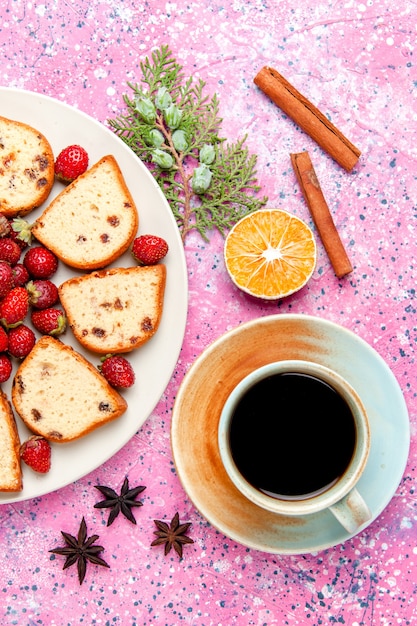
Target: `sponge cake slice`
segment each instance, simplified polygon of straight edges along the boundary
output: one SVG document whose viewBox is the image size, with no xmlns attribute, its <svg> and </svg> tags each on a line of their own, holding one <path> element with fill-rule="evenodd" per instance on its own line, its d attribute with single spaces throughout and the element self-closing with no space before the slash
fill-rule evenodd
<svg viewBox="0 0 417 626">
<path fill-rule="evenodd" d="M 125 252 L 133 240 L 138 228 L 138 212 L 118 164 L 111 154 L 101 159 L 64 189 L 49 205 L 35 223 L 32 229 L 32 234 L 66 264 L 72 267 L 85 270 L 102 268 L 114 261 Z"/>
<path fill-rule="evenodd" d="M 20 365 L 15 375 L 12 390 L 12 401 L 17 412 L 28 428 L 36 434 L 40 435 L 51 441 L 59 443 L 71 441 L 85 435 L 100 426 L 121 416 L 127 410 L 127 403 L 115 389 L 111 387 L 99 371 L 80 354 L 71 347 L 50 336 L 42 336 L 35 345 L 31 352 Z"/>
<path fill-rule="evenodd" d="M 20 457 L 20 441 L 13 412 L 10 404 L 4 392 L 0 390 L 0 491 L 9 492 L 21 491 L 23 487 Z"/>
<path fill-rule="evenodd" d="M 45 136 L 37 130 L 27 124 L 5 118 L 0 116 L 0 213 L 9 218 L 19 215 L 23 216 L 42 204 L 48 197 L 54 182 L 54 158 L 51 146 Z"/>
<path fill-rule="evenodd" d="M 151 338 L 157 330 L 161 319 L 166 279 L 166 267 L 163 263 L 151 266 L 136 266 L 125 268 L 115 268 L 93 272 L 89 274 L 69 279 L 59 287 L 60 302 L 64 308 L 69 325 L 80 344 L 87 349 L 100 354 L 128 352 L 140 346 Z"/>
</svg>

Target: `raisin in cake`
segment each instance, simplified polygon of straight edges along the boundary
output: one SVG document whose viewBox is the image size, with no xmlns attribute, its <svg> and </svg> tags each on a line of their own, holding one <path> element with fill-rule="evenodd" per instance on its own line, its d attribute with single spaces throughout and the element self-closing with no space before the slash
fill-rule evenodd
<svg viewBox="0 0 417 626">
<path fill-rule="evenodd" d="M 5 118 L 0 116 L 0 213 L 9 218 L 19 215 L 25 215 L 40 205 L 48 198 L 54 182 L 54 158 L 52 148 L 44 135 L 33 127 L 21 122 Z"/>
<path fill-rule="evenodd" d="M 18 414 L 29 429 L 51 441 L 58 442 L 68 442 L 83 436 L 100 426 L 121 416 L 127 410 L 127 402 L 107 382 L 97 369 L 73 348 L 50 336 L 43 336 L 36 344 L 31 352 L 20 365 L 15 375 L 12 390 L 12 401 Z"/>
<path fill-rule="evenodd" d="M 150 266 L 137 266 L 126 268 L 115 268 L 93 272 L 89 274 L 69 279 L 59 287 L 60 300 L 67 316 L 68 324 L 78 341 L 87 349 L 102 354 L 128 352 L 149 340 L 157 331 L 162 314 L 166 277 L 166 266 L 162 264 Z"/>
<path fill-rule="evenodd" d="M 126 184 L 116 159 L 110 154 L 101 159 L 71 183 L 48 205 L 31 229 L 34 236 L 68 265 L 75 268 L 86 270 L 102 268 L 114 261 L 125 252 L 133 240 L 137 231 L 139 219 L 136 206 Z"/>
</svg>

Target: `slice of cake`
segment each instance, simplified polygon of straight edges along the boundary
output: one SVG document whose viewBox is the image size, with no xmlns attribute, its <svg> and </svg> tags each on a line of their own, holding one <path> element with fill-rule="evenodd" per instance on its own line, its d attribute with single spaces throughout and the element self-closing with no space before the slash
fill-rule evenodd
<svg viewBox="0 0 417 626">
<path fill-rule="evenodd" d="M 7 217 L 26 214 L 42 204 L 48 197 L 54 182 L 54 158 L 51 146 L 45 136 L 37 130 L 27 124 L 0 116 L 0 212 Z"/>
<path fill-rule="evenodd" d="M 10 492 L 22 491 L 22 477 L 20 457 L 20 441 L 13 412 L 10 404 L 4 392 L 0 390 L 0 491 Z"/>
<path fill-rule="evenodd" d="M 32 230 L 34 236 L 69 266 L 86 270 L 101 268 L 111 263 L 125 252 L 134 238 L 138 227 L 138 213 L 133 199 L 127 187 L 118 163 L 112 154 L 104 157 L 66 187 L 49 205 L 35 223 Z"/>
<path fill-rule="evenodd" d="M 157 331 L 162 314 L 166 279 L 166 266 L 161 264 L 150 266 L 138 266 L 97 271 L 86 275 L 69 279 L 59 287 L 60 300 L 67 316 L 68 324 L 78 341 L 87 349 L 102 354 L 128 352 L 149 340 Z"/>
<path fill-rule="evenodd" d="M 29 429 L 51 441 L 60 443 L 77 439 L 104 424 L 121 416 L 127 410 L 127 402 L 107 382 L 96 368 L 71 347 L 50 336 L 43 336 L 19 367 L 15 375 L 12 390 L 12 401 L 18 414 Z"/>
</svg>

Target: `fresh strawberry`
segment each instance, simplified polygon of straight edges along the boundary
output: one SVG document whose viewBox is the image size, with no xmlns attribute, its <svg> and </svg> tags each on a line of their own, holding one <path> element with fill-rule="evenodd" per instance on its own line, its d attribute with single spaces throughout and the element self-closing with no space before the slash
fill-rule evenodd
<svg viewBox="0 0 417 626">
<path fill-rule="evenodd" d="M 12 269 L 14 281 L 14 286 L 24 286 L 30 279 L 29 273 L 25 267 L 22 263 L 17 263 Z"/>
<path fill-rule="evenodd" d="M 10 358 L 5 354 L 0 354 L 0 384 L 6 382 L 10 377 L 12 370 L 12 364 Z"/>
<path fill-rule="evenodd" d="M 8 337 L 9 342 L 8 349 L 9 354 L 15 358 L 22 359 L 28 355 L 36 343 L 36 338 L 34 333 L 31 328 L 30 328 L 24 324 L 18 326 L 9 330 Z"/>
<path fill-rule="evenodd" d="M 49 279 L 56 271 L 58 267 L 58 258 L 49 250 L 42 246 L 35 246 L 28 249 L 23 259 L 23 263 L 32 278 L 37 279 Z"/>
<path fill-rule="evenodd" d="M 0 303 L 0 321 L 5 328 L 12 328 L 22 323 L 28 313 L 29 305 L 29 296 L 27 290 L 23 287 L 14 287 L 5 297 Z"/>
<path fill-rule="evenodd" d="M 44 438 L 37 435 L 33 435 L 20 446 L 20 457 L 30 468 L 39 473 L 46 473 L 50 470 L 51 464 L 51 448 L 49 442 Z"/>
<path fill-rule="evenodd" d="M 21 249 L 19 245 L 10 237 L 4 237 L 0 239 L 0 260 L 4 260 L 13 266 L 19 261 L 21 254 Z"/>
<path fill-rule="evenodd" d="M 26 288 L 29 294 L 29 302 L 35 309 L 44 309 L 49 308 L 56 304 L 59 298 L 57 286 L 49 280 L 36 279 L 32 281 L 30 281 L 26 284 Z"/>
<path fill-rule="evenodd" d="M 138 237 L 133 241 L 132 250 L 132 254 L 139 265 L 153 265 L 165 257 L 168 251 L 168 244 L 163 238 L 153 235 L 142 235 Z"/>
<path fill-rule="evenodd" d="M 110 385 L 114 387 L 127 388 L 131 387 L 135 381 L 135 376 L 133 368 L 127 359 L 120 355 L 107 355 L 102 358 L 102 362 L 99 369 Z"/>
<path fill-rule="evenodd" d="M 9 237 L 13 239 L 19 246 L 22 250 L 32 243 L 31 223 L 20 217 L 16 217 L 11 220 L 10 225 L 10 229 L 11 229 Z"/>
<path fill-rule="evenodd" d="M 89 161 L 88 154 L 85 149 L 78 145 L 70 145 L 61 151 L 56 160 L 55 165 L 55 175 L 57 179 L 65 184 L 70 183 L 87 170 Z"/>
<path fill-rule="evenodd" d="M 11 290 L 15 285 L 13 271 L 9 263 L 0 260 L 0 299 L 4 298 Z"/>
<path fill-rule="evenodd" d="M 5 352 L 7 351 L 9 343 L 8 336 L 8 334 L 5 329 L 1 326 L 0 327 L 0 353 Z"/>
<path fill-rule="evenodd" d="M 45 335 L 50 335 L 57 336 L 62 334 L 66 328 L 66 317 L 63 311 L 59 309 L 50 307 L 46 309 L 33 311 L 31 315 L 31 320 L 34 327 L 41 333 Z"/>
</svg>

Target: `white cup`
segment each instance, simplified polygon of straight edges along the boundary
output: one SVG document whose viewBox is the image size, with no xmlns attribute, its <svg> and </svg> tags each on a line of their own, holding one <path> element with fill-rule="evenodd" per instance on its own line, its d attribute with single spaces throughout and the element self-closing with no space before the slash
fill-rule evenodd
<svg viewBox="0 0 417 626">
<path fill-rule="evenodd" d="M 269 364 L 252 371 L 234 388 L 223 407 L 218 430 L 218 439 L 221 458 L 229 478 L 244 496 L 260 507 L 278 514 L 297 516 L 312 514 L 328 509 L 349 533 L 353 534 L 372 518 L 372 514 L 356 487 L 366 465 L 370 447 L 370 429 L 366 411 L 357 393 L 339 374 L 321 365 L 309 361 L 287 360 Z M 325 473 L 343 458 L 343 453 L 347 457 L 341 471 L 330 480 L 300 492 L 301 485 L 319 478 L 319 470 Z M 283 492 L 278 488 L 271 489 L 263 484 L 263 471 L 273 484 L 281 485 L 294 475 L 300 483 L 292 494 L 292 484 Z M 247 406 L 251 397 L 252 409 L 242 410 L 243 403 Z M 251 478 L 259 468 L 261 477 Z M 244 444 L 235 444 L 242 434 Z M 323 437 L 329 439 L 322 448 Z M 351 446 L 344 446 L 349 439 Z M 320 405 L 314 405 L 319 398 Z M 294 386 L 287 389 L 289 383 Z"/>
</svg>

